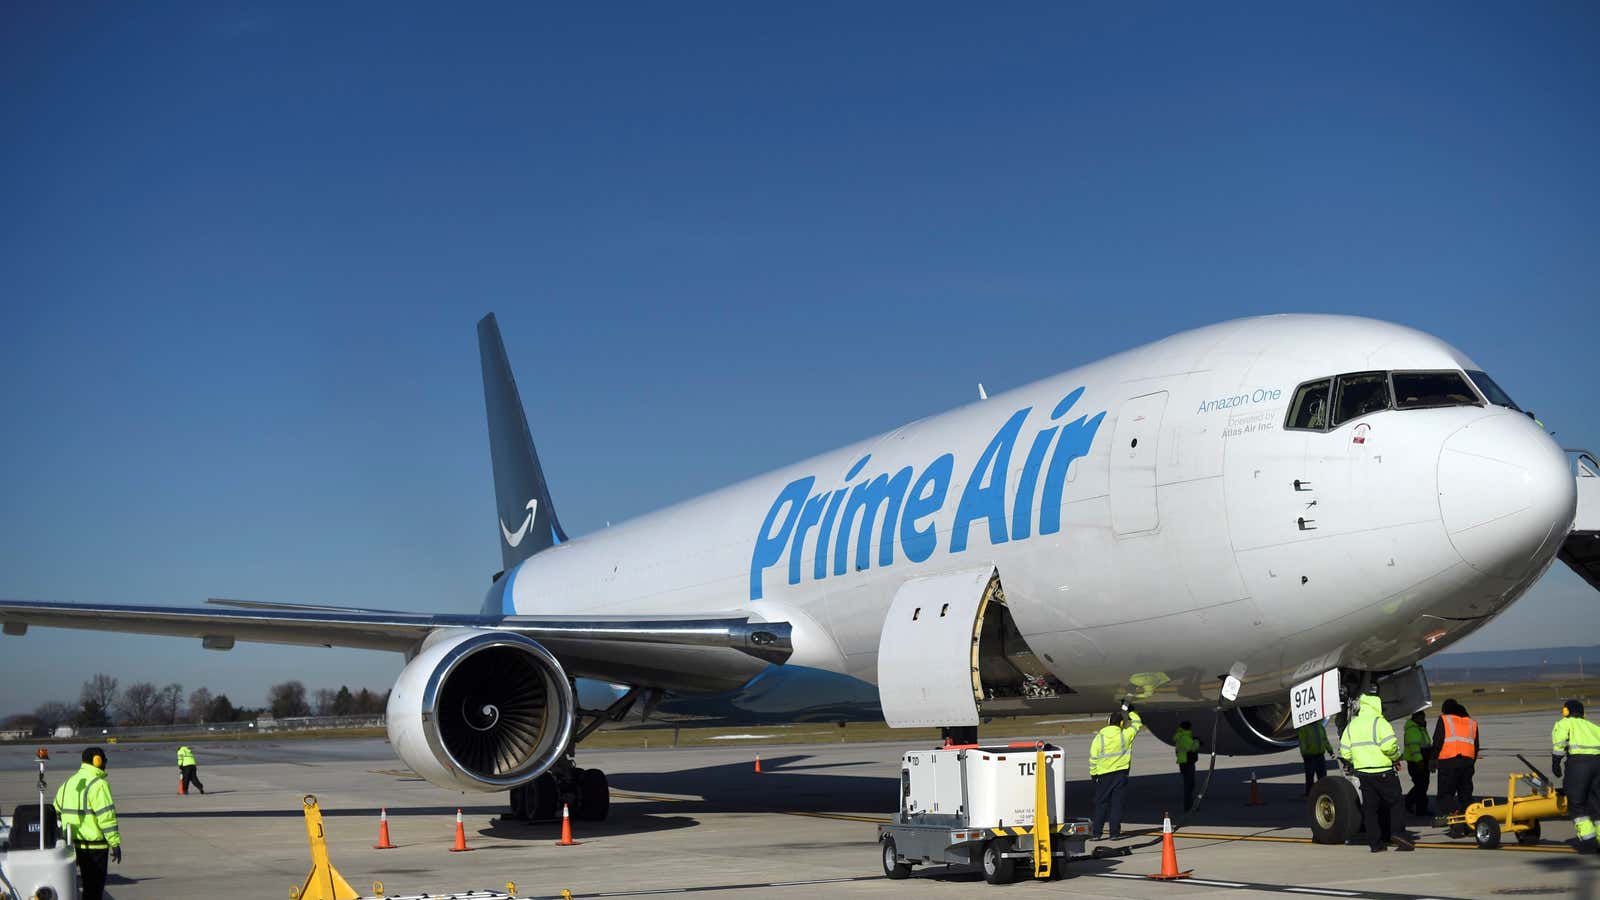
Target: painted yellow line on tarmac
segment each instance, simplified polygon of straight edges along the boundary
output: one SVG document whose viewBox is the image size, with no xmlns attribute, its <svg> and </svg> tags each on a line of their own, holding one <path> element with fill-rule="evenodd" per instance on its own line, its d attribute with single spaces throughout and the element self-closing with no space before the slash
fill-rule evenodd
<svg viewBox="0 0 1600 900">
<path fill-rule="evenodd" d="M 1311 838 L 1264 835 L 1241 835 L 1184 831 L 1175 832 L 1174 837 L 1204 840 L 1290 843 L 1301 844 L 1311 844 L 1315 843 Z M 1525 852 L 1554 853 L 1576 854 L 1574 848 L 1557 845 L 1519 845 L 1503 844 L 1498 850 Z M 1417 842 L 1414 846 L 1420 849 L 1474 850 L 1479 849 L 1474 842 L 1451 843 Z"/>
<path fill-rule="evenodd" d="M 1182 830 L 1174 833 L 1174 837 L 1201 840 L 1303 844 L 1315 844 L 1311 838 L 1259 834 L 1245 835 L 1201 832 Z M 892 816 L 871 816 L 837 813 L 773 810 L 774 813 L 793 816 L 878 824 L 891 823 Z M 1557 845 L 1534 845 L 1504 844 L 1497 849 L 1505 851 L 1570 854 L 1577 853 L 1574 848 Z M 659 796 L 612 789 L 613 794 L 638 799 L 665 802 L 697 802 L 697 798 Z M 1420 849 L 1477 850 L 1475 842 L 1459 843 L 1417 842 L 1414 846 Z M 1132 836 L 1155 836 L 1156 831 L 1135 832 Z"/>
</svg>

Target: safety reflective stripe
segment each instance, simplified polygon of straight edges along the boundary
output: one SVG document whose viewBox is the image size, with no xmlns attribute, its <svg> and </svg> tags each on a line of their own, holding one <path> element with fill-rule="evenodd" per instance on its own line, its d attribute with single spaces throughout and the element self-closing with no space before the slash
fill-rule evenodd
<svg viewBox="0 0 1600 900">
<path fill-rule="evenodd" d="M 1374 718 L 1372 725 L 1372 740 L 1351 742 L 1348 746 L 1352 748 L 1370 746 L 1381 747 L 1394 739 L 1392 735 L 1381 742 L 1378 738 L 1378 730 L 1379 720 Z"/>
<path fill-rule="evenodd" d="M 94 815 L 98 816 L 108 812 L 115 812 L 115 805 L 113 804 L 92 811 Z"/>
<path fill-rule="evenodd" d="M 1441 760 L 1458 757 L 1476 758 L 1477 723 L 1469 717 L 1452 715 L 1445 715 L 1440 718 L 1444 731 L 1444 735 L 1439 756 Z"/>
<path fill-rule="evenodd" d="M 1126 752 L 1127 746 L 1126 738 L 1120 728 L 1118 732 L 1120 749 L 1116 752 L 1091 752 L 1091 759 L 1096 759 L 1121 756 Z M 1103 751 L 1105 734 L 1103 732 L 1097 735 L 1096 743 Z"/>
<path fill-rule="evenodd" d="M 1591 741 L 1600 740 L 1600 726 L 1583 719 L 1569 718 L 1558 723 L 1556 730 L 1562 734 L 1560 740 L 1554 742 L 1554 751 L 1559 752 L 1564 751 L 1572 755 L 1600 755 L 1600 743 L 1577 743 L 1572 732 L 1582 732 L 1582 739 Z"/>
</svg>

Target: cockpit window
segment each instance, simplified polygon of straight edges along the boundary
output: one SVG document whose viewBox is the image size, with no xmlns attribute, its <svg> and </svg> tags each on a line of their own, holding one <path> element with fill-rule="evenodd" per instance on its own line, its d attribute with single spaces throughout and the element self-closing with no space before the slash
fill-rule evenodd
<svg viewBox="0 0 1600 900">
<path fill-rule="evenodd" d="M 1491 404 L 1508 408 L 1521 412 L 1520 408 L 1512 400 L 1506 392 L 1483 371 L 1472 370 L 1466 373 Z"/>
<path fill-rule="evenodd" d="M 1462 375 L 1453 371 L 1435 372 L 1394 372 L 1392 378 L 1396 408 L 1403 409 L 1458 406 L 1479 406 L 1480 402 Z"/>
<path fill-rule="evenodd" d="M 1366 414 L 1390 408 L 1392 404 L 1390 396 L 1388 374 L 1384 372 L 1368 372 L 1343 375 L 1338 378 L 1334 405 L 1335 413 L 1331 424 L 1336 427 Z"/>
<path fill-rule="evenodd" d="M 1330 394 L 1332 379 L 1324 379 L 1301 385 L 1297 390 L 1294 396 L 1286 426 L 1290 429 L 1300 429 L 1321 431 L 1327 429 Z"/>
</svg>

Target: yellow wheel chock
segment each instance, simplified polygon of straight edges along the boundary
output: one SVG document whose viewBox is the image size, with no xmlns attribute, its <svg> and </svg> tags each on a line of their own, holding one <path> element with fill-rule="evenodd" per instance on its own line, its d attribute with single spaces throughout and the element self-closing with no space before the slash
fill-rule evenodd
<svg viewBox="0 0 1600 900">
<path fill-rule="evenodd" d="M 327 849 L 322 816 L 315 796 L 308 794 L 303 797 L 304 812 L 312 860 L 312 866 L 302 886 L 290 893 L 293 900 L 359 900 L 359 895 L 331 864 Z"/>
</svg>

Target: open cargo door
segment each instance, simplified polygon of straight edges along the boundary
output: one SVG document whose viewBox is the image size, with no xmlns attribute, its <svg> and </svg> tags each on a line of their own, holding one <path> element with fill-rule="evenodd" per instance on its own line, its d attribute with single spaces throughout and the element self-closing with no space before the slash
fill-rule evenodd
<svg viewBox="0 0 1600 900">
<path fill-rule="evenodd" d="M 1595 589 L 1600 591 L 1600 463 L 1593 452 L 1585 450 L 1568 450 L 1575 458 L 1575 472 L 1577 491 L 1577 509 L 1572 529 L 1559 551 L 1559 558 Z"/>
<path fill-rule="evenodd" d="M 997 570 L 991 565 L 931 577 L 910 579 L 897 590 L 882 631 L 878 657 L 878 687 L 885 720 L 891 727 L 975 727 L 983 717 L 1028 715 L 1052 712 L 1052 702 L 1073 692 L 1047 670 L 1023 639 L 1010 614 Z"/>
</svg>

